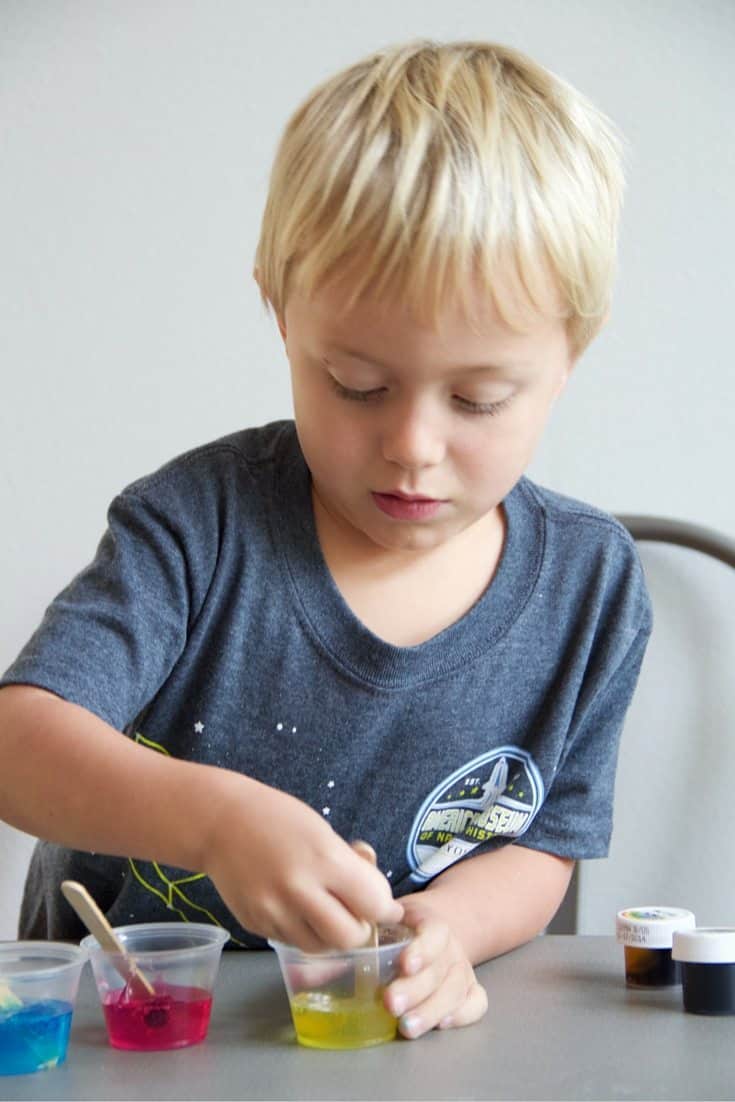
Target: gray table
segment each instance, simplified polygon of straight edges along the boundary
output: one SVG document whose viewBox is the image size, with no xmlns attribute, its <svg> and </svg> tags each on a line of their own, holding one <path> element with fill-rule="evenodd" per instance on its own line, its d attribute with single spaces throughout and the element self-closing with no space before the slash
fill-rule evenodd
<svg viewBox="0 0 735 1102">
<path fill-rule="evenodd" d="M 115 1051 L 107 1045 L 101 1013 L 88 967 L 84 974 L 66 1064 L 60 1068 L 22 1077 L 0 1078 L 0 1098 L 19 1099 L 528 1099 L 735 1099 L 735 1017 L 700 1017 L 683 1012 L 680 988 L 638 993 L 624 986 L 621 948 L 608 937 L 546 936 L 479 969 L 491 1006 L 481 1024 L 463 1030 L 431 1033 L 417 1042 L 399 1041 L 368 1050 L 345 1052 L 317 1052 L 296 1045 L 275 957 L 269 952 L 224 953 L 208 1039 L 200 1046 L 168 1053 L 137 1054 Z"/>
</svg>

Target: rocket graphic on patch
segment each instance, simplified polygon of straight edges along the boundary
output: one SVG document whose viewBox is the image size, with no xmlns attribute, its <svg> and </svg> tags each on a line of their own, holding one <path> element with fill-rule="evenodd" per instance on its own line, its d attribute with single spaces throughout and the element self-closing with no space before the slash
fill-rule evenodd
<svg viewBox="0 0 735 1102">
<path fill-rule="evenodd" d="M 541 805 L 544 792 L 541 776 L 530 755 L 515 747 L 505 746 L 468 763 L 440 783 L 425 801 L 414 822 L 409 841 L 408 858 L 412 871 L 411 878 L 418 882 L 426 882 L 485 842 L 499 836 L 517 836 L 525 831 Z"/>
<path fill-rule="evenodd" d="M 468 829 L 485 812 L 494 805 L 499 795 L 504 791 L 508 776 L 508 762 L 504 756 L 496 763 L 488 780 L 482 787 L 483 794 L 481 800 L 466 801 L 467 814 L 479 802 L 479 806 L 466 820 L 460 832 L 433 852 L 419 867 L 416 871 L 428 878 L 432 878 L 449 865 L 472 851 L 481 843 L 468 837 Z"/>
</svg>

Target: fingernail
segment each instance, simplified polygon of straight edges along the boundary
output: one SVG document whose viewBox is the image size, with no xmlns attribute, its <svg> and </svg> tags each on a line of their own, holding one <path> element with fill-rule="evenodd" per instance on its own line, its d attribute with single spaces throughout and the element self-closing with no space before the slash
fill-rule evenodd
<svg viewBox="0 0 735 1102">
<path fill-rule="evenodd" d="M 450 1028 L 453 1024 L 453 1019 L 450 1014 L 441 1019 L 439 1023 L 439 1029 L 445 1029 Z"/>
<path fill-rule="evenodd" d="M 420 971 L 423 965 L 422 959 L 418 956 L 414 955 L 407 958 L 406 963 L 406 971 L 408 975 L 413 975 Z"/>
<path fill-rule="evenodd" d="M 421 1019 L 417 1016 L 408 1014 L 410 1015 L 404 1015 L 400 1020 L 400 1026 L 402 1034 L 413 1036 L 417 1034 L 421 1031 L 422 1025 Z"/>
<path fill-rule="evenodd" d="M 407 999 L 403 996 L 396 996 L 391 1002 L 392 1011 L 395 1018 L 400 1018 L 407 1006 Z"/>
</svg>

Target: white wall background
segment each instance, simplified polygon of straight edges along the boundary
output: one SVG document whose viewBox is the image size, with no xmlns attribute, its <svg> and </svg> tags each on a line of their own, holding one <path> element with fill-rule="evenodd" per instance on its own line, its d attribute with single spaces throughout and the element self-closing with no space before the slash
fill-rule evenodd
<svg viewBox="0 0 735 1102">
<path fill-rule="evenodd" d="M 359 5 L 329 0 L 2 0 L 0 24 L 0 669 L 8 665 L 57 591 L 91 557 L 103 527 L 107 503 L 123 485 L 191 446 L 246 425 L 291 414 L 285 359 L 250 275 L 272 153 L 288 115 L 317 81 L 382 44 L 422 36 L 450 39 L 479 36 L 517 46 L 578 86 L 615 119 L 627 137 L 629 186 L 622 239 L 620 276 L 612 321 L 578 367 L 530 473 L 542 482 L 613 511 L 666 513 L 735 532 L 732 448 L 735 420 L 732 349 L 735 134 L 733 123 L 735 5 L 732 0 L 381 0 Z M 0 937 L 13 937 L 24 849 L 17 834 L 0 830 Z"/>
</svg>

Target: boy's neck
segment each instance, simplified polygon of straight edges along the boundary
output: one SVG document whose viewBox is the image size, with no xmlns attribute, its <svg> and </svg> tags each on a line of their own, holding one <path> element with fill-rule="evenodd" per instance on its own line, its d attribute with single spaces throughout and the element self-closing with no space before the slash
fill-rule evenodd
<svg viewBox="0 0 735 1102">
<path fill-rule="evenodd" d="M 447 542 L 425 552 L 384 548 L 372 542 L 325 508 L 316 495 L 312 494 L 316 531 L 325 562 L 341 595 L 356 617 L 377 636 L 397 646 L 414 646 L 424 642 L 459 620 L 470 610 L 492 581 L 502 554 L 506 527 L 504 510 L 499 506 Z"/>
</svg>

